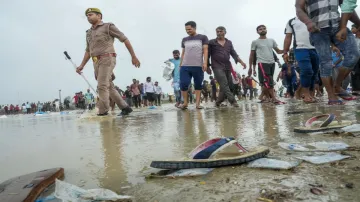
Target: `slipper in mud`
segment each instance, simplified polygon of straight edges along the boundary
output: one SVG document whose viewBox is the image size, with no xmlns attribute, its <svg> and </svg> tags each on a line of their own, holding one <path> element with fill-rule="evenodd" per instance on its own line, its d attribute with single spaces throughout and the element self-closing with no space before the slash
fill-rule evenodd
<svg viewBox="0 0 360 202">
<path fill-rule="evenodd" d="M 188 108 L 188 107 L 184 105 L 180 105 L 178 108 L 182 110 L 187 110 Z"/>
<path fill-rule="evenodd" d="M 305 123 L 305 127 L 300 127 L 294 128 L 294 132 L 303 133 L 308 133 L 324 131 L 328 130 L 342 128 L 350 125 L 353 123 L 350 121 L 341 121 L 337 120 L 335 115 L 333 114 L 325 114 L 317 116 L 311 118 Z M 326 118 L 325 121 L 318 121 L 319 119 L 323 119 L 321 118 Z"/>
<path fill-rule="evenodd" d="M 336 94 L 336 95 L 345 100 L 350 101 L 358 99 L 357 98 L 353 96 L 352 97 L 349 93 L 345 92 L 343 92 Z"/>
<path fill-rule="evenodd" d="M 287 103 L 285 102 L 283 102 L 279 100 L 275 100 L 274 102 L 273 100 L 273 104 L 278 105 L 282 105 Z"/>
<path fill-rule="evenodd" d="M 329 100 L 328 103 L 328 105 L 346 105 L 344 104 L 346 103 L 341 100 Z"/>
<path fill-rule="evenodd" d="M 204 107 L 200 105 L 195 107 L 197 108 L 195 109 L 204 109 Z"/>
<path fill-rule="evenodd" d="M 257 159 L 265 157 L 269 152 L 269 148 L 265 147 L 259 147 L 249 151 L 240 145 L 234 138 L 230 137 L 225 137 L 221 138 L 215 138 L 207 141 L 201 144 L 197 147 L 190 153 L 186 159 L 180 160 L 160 160 L 152 161 L 150 166 L 154 168 L 167 169 L 180 169 L 203 168 L 209 168 L 220 167 L 224 166 L 237 165 L 250 162 Z"/>
</svg>

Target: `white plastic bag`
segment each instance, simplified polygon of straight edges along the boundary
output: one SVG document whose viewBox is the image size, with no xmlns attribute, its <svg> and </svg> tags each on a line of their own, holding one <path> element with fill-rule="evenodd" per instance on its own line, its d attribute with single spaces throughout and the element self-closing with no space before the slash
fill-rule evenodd
<svg viewBox="0 0 360 202">
<path fill-rule="evenodd" d="M 163 78 L 167 80 L 168 81 L 172 79 L 173 77 L 173 71 L 175 67 L 173 63 L 169 61 L 164 62 L 164 65 L 162 65 L 163 69 Z"/>
<path fill-rule="evenodd" d="M 290 162 L 279 160 L 267 158 L 262 158 L 258 159 L 249 163 L 247 167 L 252 168 L 259 168 L 278 169 L 286 169 L 284 170 L 290 169 L 296 167 L 301 163 L 300 161 Z"/>
<path fill-rule="evenodd" d="M 342 160 L 348 158 L 350 158 L 350 156 L 343 155 L 336 153 L 326 153 L 328 154 L 317 156 L 308 156 L 296 157 L 296 158 L 307 161 L 308 162 L 315 164 L 319 164 L 330 163 L 336 161 Z"/>
<path fill-rule="evenodd" d="M 132 197 L 128 196 L 124 196 L 118 195 L 114 192 L 110 190 L 104 189 L 94 189 L 86 190 L 76 186 L 56 179 L 55 186 L 56 184 L 55 191 L 55 197 L 62 200 L 64 202 L 72 201 L 73 202 L 87 202 L 107 200 L 108 201 L 114 201 L 122 199 L 129 199 Z"/>
</svg>

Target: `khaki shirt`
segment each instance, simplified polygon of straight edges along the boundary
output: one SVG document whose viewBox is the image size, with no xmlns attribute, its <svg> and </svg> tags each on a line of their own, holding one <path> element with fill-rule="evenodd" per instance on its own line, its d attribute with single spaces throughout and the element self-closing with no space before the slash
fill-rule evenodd
<svg viewBox="0 0 360 202">
<path fill-rule="evenodd" d="M 96 26 L 97 27 L 92 27 L 86 31 L 86 52 L 90 52 L 90 56 L 98 56 L 109 53 L 115 53 L 114 45 L 114 38 L 116 38 L 120 41 L 123 42 L 127 40 L 127 38 L 114 24 L 110 23 L 106 23 L 100 22 L 102 23 Z"/>
</svg>

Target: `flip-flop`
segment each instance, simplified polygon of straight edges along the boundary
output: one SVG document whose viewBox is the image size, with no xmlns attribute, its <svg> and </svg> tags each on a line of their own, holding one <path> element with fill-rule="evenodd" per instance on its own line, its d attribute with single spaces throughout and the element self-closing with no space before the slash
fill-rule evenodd
<svg viewBox="0 0 360 202">
<path fill-rule="evenodd" d="M 350 95 L 349 93 L 345 92 L 340 92 L 342 93 L 337 93 L 336 95 L 345 100 L 350 101 L 358 99 L 357 98 Z"/>
<path fill-rule="evenodd" d="M 341 100 L 329 100 L 328 103 L 328 105 L 343 105 L 346 103 Z"/>
<path fill-rule="evenodd" d="M 182 105 L 181 104 L 178 108 L 182 110 L 187 110 L 189 108 L 186 106 Z"/>
<path fill-rule="evenodd" d="M 350 121 L 339 121 L 334 114 L 324 114 L 322 115 L 321 115 L 313 117 L 306 121 L 305 126 L 306 127 L 300 127 L 294 128 L 294 132 L 303 133 L 308 133 L 317 132 L 335 129 L 342 128 L 350 125 L 353 123 Z M 315 124 L 320 118 L 326 118 L 324 121 L 319 123 Z M 313 126 L 316 125 L 316 127 Z M 336 122 L 333 121 L 335 120 Z"/>
<path fill-rule="evenodd" d="M 197 109 L 204 109 L 204 107 L 200 105 L 195 108 Z"/>
<path fill-rule="evenodd" d="M 272 103 L 276 105 L 282 105 L 287 103 L 285 102 L 283 102 L 279 100 L 274 101 Z"/>
<path fill-rule="evenodd" d="M 356 96 L 360 96 L 360 92 L 352 92 L 352 95 Z"/>
</svg>

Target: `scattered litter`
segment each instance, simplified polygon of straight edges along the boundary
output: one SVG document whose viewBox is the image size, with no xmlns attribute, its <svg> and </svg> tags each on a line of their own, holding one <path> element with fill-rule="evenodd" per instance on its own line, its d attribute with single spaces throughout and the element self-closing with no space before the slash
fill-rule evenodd
<svg viewBox="0 0 360 202">
<path fill-rule="evenodd" d="M 215 169 L 213 168 L 193 168 L 195 169 L 190 169 L 172 170 L 160 170 L 160 171 L 156 173 L 152 173 L 149 175 L 145 177 L 149 179 L 154 178 L 167 178 L 186 177 L 192 177 L 205 175 L 209 173 Z"/>
<path fill-rule="evenodd" d="M 310 192 L 316 195 L 322 195 L 323 194 L 323 190 L 322 190 L 318 188 L 314 187 L 310 189 Z"/>
<path fill-rule="evenodd" d="M 343 142 L 315 142 L 313 143 L 309 143 L 309 145 L 314 147 L 318 150 L 325 151 L 334 151 L 345 150 L 350 146 Z"/>
<path fill-rule="evenodd" d="M 249 163 L 248 166 L 248 167 L 253 168 L 260 168 L 279 169 L 285 169 L 285 170 L 293 168 L 298 166 L 301 162 L 302 161 L 290 162 L 280 160 L 265 158 L 261 158 L 259 159 L 258 159 Z"/>
<path fill-rule="evenodd" d="M 205 185 L 207 183 L 203 181 L 202 182 L 201 180 L 200 185 Z"/>
<path fill-rule="evenodd" d="M 336 161 L 342 160 L 348 158 L 350 158 L 350 156 L 347 156 L 336 153 L 329 153 L 324 155 L 318 156 L 308 156 L 296 157 L 296 158 L 307 161 L 308 162 L 315 164 L 319 164 L 330 163 Z"/>
<path fill-rule="evenodd" d="M 349 147 L 350 146 L 343 142 L 316 142 L 303 145 L 301 144 L 293 144 L 281 142 L 279 142 L 278 145 L 279 146 L 284 149 L 294 151 L 299 151 L 303 152 L 312 151 L 336 151 L 345 150 L 349 148 Z"/>
<path fill-rule="evenodd" d="M 344 132 L 353 133 L 360 132 L 360 124 L 352 124 L 354 125 L 347 126 L 343 128 L 340 129 L 340 131 Z"/>
<path fill-rule="evenodd" d="M 281 142 L 279 142 L 278 145 L 279 146 L 284 149 L 294 151 L 310 151 L 309 149 L 299 144 L 292 144 Z"/>
<path fill-rule="evenodd" d="M 156 109 L 156 107 L 154 106 L 150 106 L 149 109 Z"/>
<path fill-rule="evenodd" d="M 56 179 L 55 186 L 56 184 L 55 191 L 55 197 L 64 201 L 90 202 L 94 201 L 100 201 L 105 200 L 114 201 L 124 199 L 131 199 L 131 197 L 130 196 L 126 196 L 118 195 L 114 192 L 106 189 L 92 189 L 86 190 L 76 186 Z"/>
</svg>

